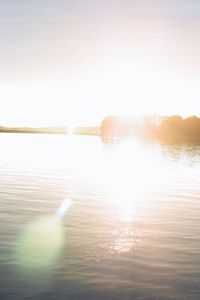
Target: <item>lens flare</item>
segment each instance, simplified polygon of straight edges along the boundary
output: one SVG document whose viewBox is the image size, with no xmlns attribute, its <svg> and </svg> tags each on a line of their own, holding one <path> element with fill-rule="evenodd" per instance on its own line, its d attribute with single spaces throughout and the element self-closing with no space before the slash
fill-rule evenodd
<svg viewBox="0 0 200 300">
<path fill-rule="evenodd" d="M 27 269 L 45 269 L 52 265 L 58 254 L 61 248 L 63 241 L 63 236 L 62 227 L 59 221 L 53 217 L 46 217 L 48 218 L 43 218 L 36 221 L 28 225 L 25 229 L 17 244 L 17 260 L 20 267 Z"/>
<path fill-rule="evenodd" d="M 41 218 L 27 225 L 22 234 L 18 240 L 16 246 L 16 259 L 17 263 L 21 270 L 26 271 L 35 271 L 40 272 L 47 271 L 53 264 L 61 251 L 64 239 L 63 228 L 61 220 L 63 219 L 67 212 L 71 204 L 71 200 L 65 199 L 57 210 L 54 216 L 46 217 Z"/>
<path fill-rule="evenodd" d="M 57 210 L 56 213 L 56 217 L 58 220 L 62 220 L 65 215 L 66 214 L 68 210 L 71 205 L 71 200 L 69 199 L 65 199 L 61 205 Z"/>
</svg>

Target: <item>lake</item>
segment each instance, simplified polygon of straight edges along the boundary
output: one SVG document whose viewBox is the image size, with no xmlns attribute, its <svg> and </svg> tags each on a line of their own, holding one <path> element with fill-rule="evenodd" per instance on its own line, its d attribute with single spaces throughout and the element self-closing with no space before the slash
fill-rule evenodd
<svg viewBox="0 0 200 300">
<path fill-rule="evenodd" d="M 0 299 L 50 299 L 98 300 L 120 299 L 156 300 L 174 299 L 179 300 L 200 299 L 200 146 L 195 145 L 170 146 L 153 143 L 141 143 L 131 140 L 112 143 L 102 143 L 98 137 L 93 137 L 58 135 L 0 134 L 0 268 Z"/>
</svg>

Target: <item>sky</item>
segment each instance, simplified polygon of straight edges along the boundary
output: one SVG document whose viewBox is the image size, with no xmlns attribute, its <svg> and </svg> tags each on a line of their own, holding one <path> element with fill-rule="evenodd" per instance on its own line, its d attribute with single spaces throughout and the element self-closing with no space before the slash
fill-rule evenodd
<svg viewBox="0 0 200 300">
<path fill-rule="evenodd" d="M 200 0 L 65 0 L 0 0 L 0 125 L 40 126 L 81 125 L 97 125 L 105 115 L 112 114 L 138 115 L 143 114 L 180 114 L 184 116 L 193 114 L 200 115 Z"/>
</svg>

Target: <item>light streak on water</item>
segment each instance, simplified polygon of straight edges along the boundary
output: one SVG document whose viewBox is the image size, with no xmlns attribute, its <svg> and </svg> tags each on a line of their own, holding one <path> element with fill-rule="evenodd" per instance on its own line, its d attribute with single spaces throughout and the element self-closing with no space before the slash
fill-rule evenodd
<svg viewBox="0 0 200 300">
<path fill-rule="evenodd" d="M 56 213 L 56 215 L 55 215 L 58 220 L 62 220 L 66 214 L 68 210 L 71 205 L 71 200 L 69 199 L 65 199 L 57 210 Z"/>
</svg>

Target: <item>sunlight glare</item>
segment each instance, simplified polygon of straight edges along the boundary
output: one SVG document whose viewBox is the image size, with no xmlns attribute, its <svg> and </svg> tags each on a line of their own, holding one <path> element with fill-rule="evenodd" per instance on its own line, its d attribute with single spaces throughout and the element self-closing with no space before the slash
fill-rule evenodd
<svg viewBox="0 0 200 300">
<path fill-rule="evenodd" d="M 113 146 L 112 152 L 107 160 L 105 172 L 102 176 L 104 179 L 104 184 L 111 196 L 108 201 L 112 204 L 110 209 L 114 211 L 118 221 L 115 228 L 119 228 L 119 233 L 111 245 L 111 252 L 122 253 L 128 252 L 132 249 L 136 249 L 140 246 L 142 239 L 141 233 L 138 228 L 138 224 L 145 224 L 145 220 L 149 214 L 154 214 L 155 206 L 154 200 L 151 195 L 151 191 L 155 189 L 165 188 L 170 179 L 165 175 L 170 173 L 166 170 L 166 166 L 158 153 L 155 160 L 151 153 L 151 145 L 143 145 L 138 142 L 133 140 L 129 140 Z"/>
</svg>

